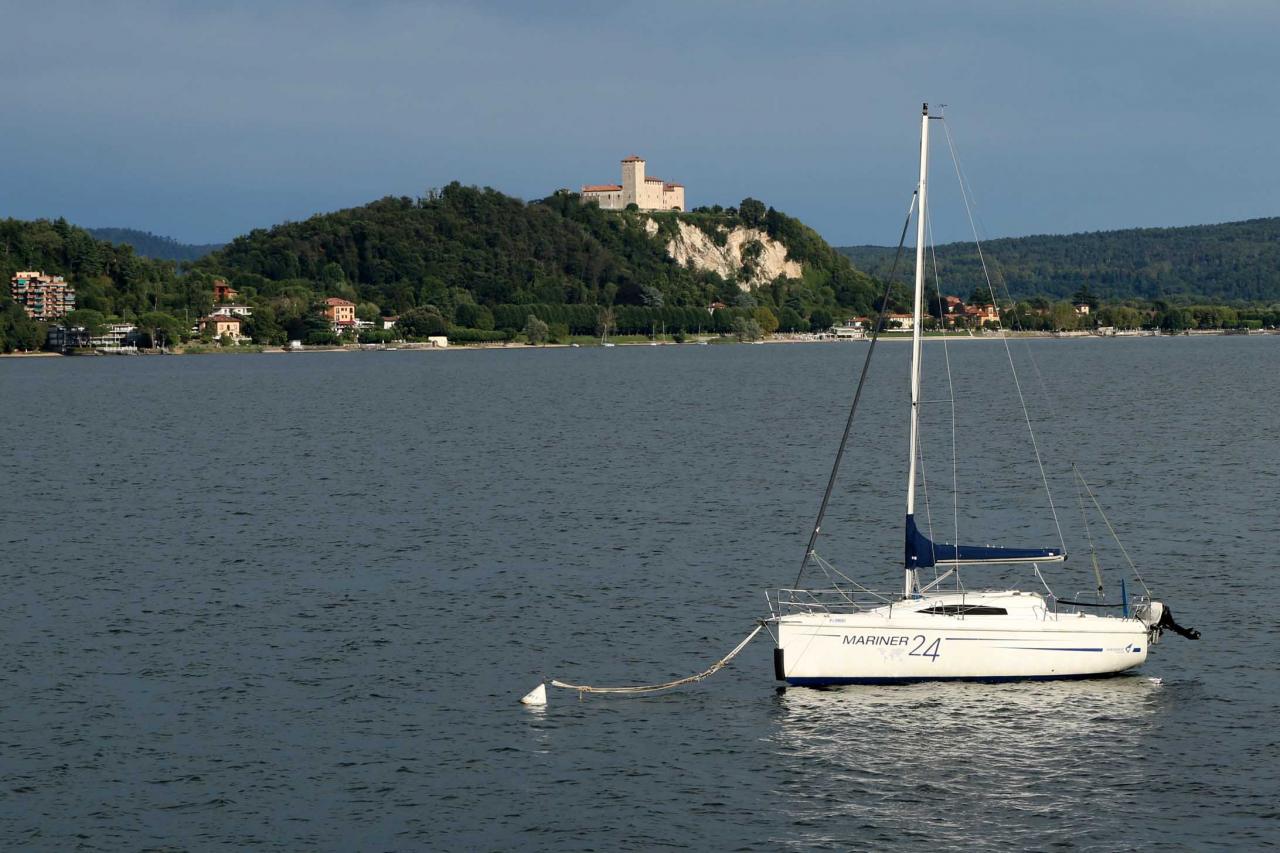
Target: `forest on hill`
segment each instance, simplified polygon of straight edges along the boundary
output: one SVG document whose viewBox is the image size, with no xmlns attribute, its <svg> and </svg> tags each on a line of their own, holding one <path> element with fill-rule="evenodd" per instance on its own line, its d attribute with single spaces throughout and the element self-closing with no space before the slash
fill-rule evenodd
<svg viewBox="0 0 1280 853">
<path fill-rule="evenodd" d="M 102 227 L 84 229 L 94 238 L 118 245 L 129 244 L 136 254 L 142 257 L 182 262 L 195 260 L 221 248 L 224 244 L 219 243 L 207 244 L 186 244 L 169 237 L 157 235 L 147 231 L 129 228 Z"/>
<path fill-rule="evenodd" d="M 1280 217 L 1219 224 L 1169 228 L 1147 228 L 1060 235 L 1043 235 L 984 241 L 983 252 L 1000 296 L 1006 284 L 1014 300 L 1041 297 L 1053 300 L 1068 299 L 1083 286 L 1104 300 L 1130 300 L 1227 303 L 1271 303 L 1280 301 Z M 938 270 L 944 291 L 964 296 L 986 285 L 976 247 L 970 242 L 936 246 Z M 839 249 L 859 268 L 874 276 L 887 275 L 895 250 L 878 246 L 852 246 Z M 904 258 L 907 277 L 913 273 L 913 257 Z"/>
<path fill-rule="evenodd" d="M 817 309 L 869 311 L 877 290 L 875 283 L 802 223 L 749 198 L 740 208 L 708 209 L 692 213 L 604 211 L 594 204 L 582 204 L 576 194 L 563 192 L 530 204 L 488 188 L 467 187 L 455 182 L 422 198 L 390 197 L 365 205 L 249 233 L 194 264 L 195 269 L 228 276 L 236 287 L 272 294 L 301 288 L 377 305 L 387 313 L 397 315 L 417 306 L 432 305 L 447 313 L 468 302 L 492 309 L 506 305 L 630 306 L 703 309 L 715 301 L 742 307 L 766 306 L 779 315 L 785 308 L 806 319 Z M 776 281 L 747 294 L 735 279 L 682 266 L 667 256 L 666 244 L 678 216 L 714 235 L 740 224 L 758 227 L 787 246 L 789 256 L 805 265 L 802 279 Z"/>
<path fill-rule="evenodd" d="M 750 198 L 737 207 L 701 209 L 692 213 L 604 211 L 569 192 L 528 203 L 488 188 L 467 187 L 456 182 L 419 198 L 389 197 L 362 206 L 250 232 L 220 250 L 184 264 L 140 256 L 131 245 L 108 242 L 64 221 L 0 220 L 0 273 L 6 279 L 27 268 L 65 276 L 77 289 L 78 321 L 123 320 L 173 332 L 189 328 L 212 307 L 213 279 L 225 278 L 254 309 L 247 333 L 265 344 L 322 334 L 314 307 L 327 296 L 356 302 L 360 319 L 408 315 L 418 331 L 475 339 L 521 329 L 530 315 L 574 334 L 596 334 L 601 327 L 629 334 L 662 328 L 669 332 L 727 331 L 736 318 L 757 323 L 764 332 L 827 328 L 839 315 L 869 313 L 881 288 L 805 224 Z M 675 263 L 665 249 L 678 217 L 723 243 L 726 229 L 750 226 L 783 243 L 805 271 L 799 279 L 780 278 L 747 291 L 740 284 L 751 277 L 751 251 L 736 278 Z M 6 339 L 36 340 L 39 325 L 27 320 L 5 291 L 0 296 Z M 717 302 L 727 306 L 712 317 L 706 307 Z"/>
</svg>

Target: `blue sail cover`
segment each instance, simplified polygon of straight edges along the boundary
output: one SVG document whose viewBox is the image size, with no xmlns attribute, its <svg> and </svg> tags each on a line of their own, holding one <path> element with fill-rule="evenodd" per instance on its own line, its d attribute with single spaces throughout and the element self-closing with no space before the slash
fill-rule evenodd
<svg viewBox="0 0 1280 853">
<path fill-rule="evenodd" d="M 961 545 L 933 542 L 918 529 L 913 515 L 907 515 L 906 520 L 906 530 L 905 563 L 908 568 L 920 568 L 943 564 L 1007 563 L 1043 561 L 1059 561 L 1065 559 L 1065 554 L 1060 548 L 1038 549 Z"/>
</svg>

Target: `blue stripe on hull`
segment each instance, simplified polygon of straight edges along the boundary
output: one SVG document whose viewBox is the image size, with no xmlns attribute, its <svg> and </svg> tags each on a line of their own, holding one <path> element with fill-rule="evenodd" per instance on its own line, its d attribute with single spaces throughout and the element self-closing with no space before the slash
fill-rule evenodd
<svg viewBox="0 0 1280 853">
<path fill-rule="evenodd" d="M 1110 678 L 1124 674 L 1127 670 L 1119 670 L 1112 672 L 1077 674 L 1008 676 L 957 676 L 935 677 L 789 677 L 785 679 L 788 685 L 819 688 L 830 686 L 886 684 L 905 684 L 944 681 L 977 682 L 982 683 L 1001 683 L 1025 681 L 1077 680 Z"/>
</svg>

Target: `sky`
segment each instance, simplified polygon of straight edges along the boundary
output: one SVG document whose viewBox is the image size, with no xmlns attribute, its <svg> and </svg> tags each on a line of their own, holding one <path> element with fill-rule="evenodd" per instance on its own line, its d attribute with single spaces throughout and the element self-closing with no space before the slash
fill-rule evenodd
<svg viewBox="0 0 1280 853">
<path fill-rule="evenodd" d="M 752 196 L 807 222 L 835 245 L 894 243 L 916 178 L 920 103 L 945 104 L 945 124 L 974 195 L 983 237 L 1212 223 L 1280 214 L 1279 134 L 1280 4 L 1268 2 L 750 2 L 377 2 L 137 3 L 0 0 L 0 31 L 7 56 L 0 70 L 0 218 L 65 217 L 78 225 L 136 227 L 188 242 L 222 242 L 249 230 L 393 195 L 417 196 L 455 180 L 537 200 L 559 188 L 617 181 L 622 156 L 645 156 L 650 174 L 685 184 L 688 205 L 732 204 Z M 938 243 L 970 234 L 942 122 L 934 122 L 931 220 Z"/>
</svg>

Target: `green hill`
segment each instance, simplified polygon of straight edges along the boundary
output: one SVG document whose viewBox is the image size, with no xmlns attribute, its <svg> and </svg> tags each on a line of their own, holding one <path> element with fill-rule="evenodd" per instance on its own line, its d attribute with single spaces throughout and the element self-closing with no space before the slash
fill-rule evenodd
<svg viewBox="0 0 1280 853">
<path fill-rule="evenodd" d="M 136 254 L 143 257 L 184 262 L 195 260 L 220 248 L 225 244 L 185 244 L 171 238 L 136 229 L 105 227 L 84 229 L 96 239 L 110 242 L 116 245 L 126 244 L 132 246 Z"/>
<path fill-rule="evenodd" d="M 263 344 L 322 337 L 328 324 L 316 320 L 315 305 L 326 296 L 355 301 L 360 318 L 412 314 L 422 334 L 447 333 L 475 340 L 522 328 L 531 314 L 549 324 L 554 334 L 594 333 L 602 321 L 620 333 L 729 330 L 734 321 L 758 323 L 763 331 L 826 328 L 840 313 L 868 313 L 879 287 L 803 223 L 749 198 L 737 208 L 676 212 L 603 211 L 568 192 L 528 203 L 496 191 L 452 184 L 423 198 L 388 197 L 366 205 L 254 231 L 182 267 L 174 261 L 142 257 L 130 243 L 115 245 L 64 221 L 0 221 L 0 271 L 6 280 L 21 268 L 63 275 L 77 288 L 77 307 L 93 313 L 76 321 L 140 320 L 169 332 L 189 328 L 212 307 L 213 279 L 224 277 L 255 310 L 246 332 Z M 705 236 L 708 248 L 725 247 L 733 231 L 746 240 L 731 265 L 714 268 L 676 263 L 667 251 L 669 242 L 690 226 Z M 0 291 L 6 346 L 25 346 L 40 333 Z M 800 277 L 765 276 L 770 245 L 784 245 L 787 258 L 803 265 Z M 728 307 L 711 315 L 706 308 L 717 301 Z"/>
<path fill-rule="evenodd" d="M 1233 303 L 1280 301 L 1280 217 L 1219 224 L 1171 228 L 1148 228 L 1061 235 L 1042 235 L 985 241 L 983 248 L 993 277 L 1002 276 L 1014 298 L 1068 299 L 1085 284 L 1094 295 L 1110 300 L 1137 299 Z M 964 296 L 985 283 L 976 251 L 972 243 L 953 243 L 936 247 L 939 272 L 944 291 Z M 850 246 L 838 250 L 871 275 L 886 275 L 895 250 L 877 246 Z M 912 259 L 907 258 L 906 275 L 911 275 Z"/>
<path fill-rule="evenodd" d="M 493 309 L 505 305 L 625 306 L 705 309 L 710 302 L 767 307 L 779 314 L 786 308 L 807 319 L 816 310 L 869 309 L 877 287 L 806 225 L 749 199 L 743 208 L 682 214 L 602 211 L 595 204 L 583 205 L 575 194 L 563 193 L 529 204 L 496 191 L 453 184 L 424 198 L 390 197 L 366 205 L 249 233 L 195 264 L 197 269 L 228 275 L 236 287 L 270 295 L 296 287 L 378 305 L 384 312 L 398 314 L 425 304 L 436 305 L 447 315 L 462 304 L 473 303 Z M 696 225 L 723 243 L 725 230 L 754 225 L 786 246 L 791 259 L 802 262 L 805 272 L 801 279 L 780 280 L 746 294 L 736 278 L 682 266 L 671 259 L 666 247 L 679 218 Z"/>
</svg>

